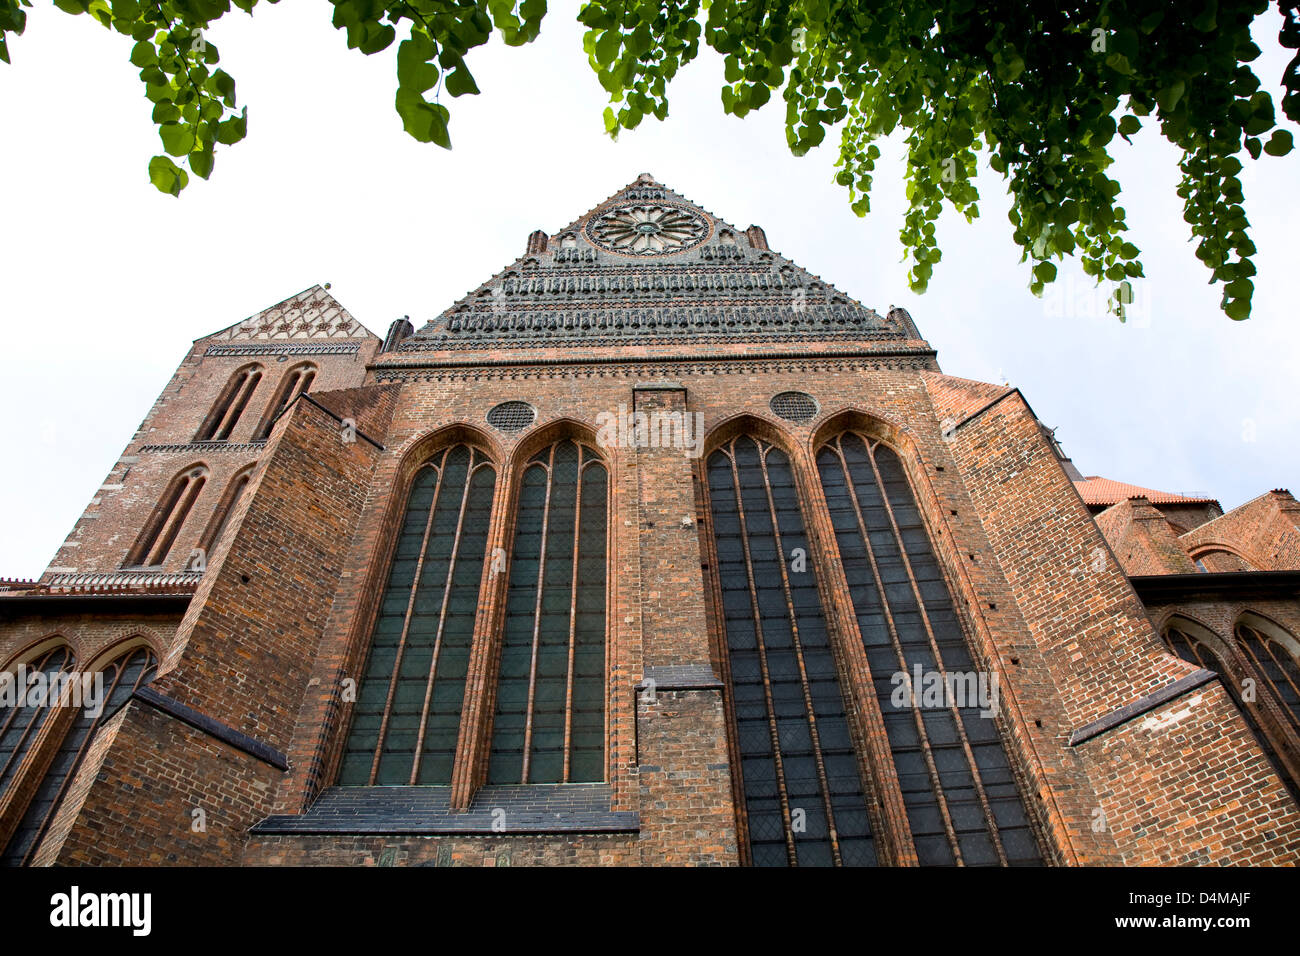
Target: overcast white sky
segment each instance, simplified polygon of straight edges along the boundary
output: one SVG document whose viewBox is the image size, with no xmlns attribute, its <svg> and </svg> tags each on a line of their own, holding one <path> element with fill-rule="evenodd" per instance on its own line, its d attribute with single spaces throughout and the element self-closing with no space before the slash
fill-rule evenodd
<svg viewBox="0 0 1300 956">
<path fill-rule="evenodd" d="M 708 51 L 673 84 L 671 117 L 610 142 L 602 133 L 604 94 L 582 55 L 576 2 L 554 2 L 537 43 L 510 50 L 495 40 L 469 58 L 483 95 L 451 101 L 453 152 L 415 143 L 404 134 L 393 107 L 395 48 L 370 58 L 348 49 L 325 0 L 298 0 L 227 16 L 211 34 L 249 112 L 249 137 L 219 152 L 212 181 L 194 180 L 179 200 L 159 194 L 147 181 L 147 160 L 160 149 L 125 38 L 41 4 L 30 12 L 27 34 L 9 42 L 14 65 L 0 65 L 1 175 L 7 193 L 0 239 L 0 309 L 5 335 L 0 360 L 4 468 L 0 469 L 0 576 L 36 576 L 42 571 L 193 341 L 320 281 L 377 335 L 402 314 L 421 324 L 522 253 L 531 229 L 556 230 L 645 171 L 739 228 L 758 222 L 775 248 L 877 310 L 905 304 L 950 374 L 1017 384 L 1083 471 L 1162 489 L 1212 494 L 1229 509 L 1273 487 L 1300 489 L 1296 384 L 1300 363 L 1300 274 L 1293 246 L 1300 155 L 1247 164 L 1247 209 L 1258 251 L 1254 318 L 1243 324 L 1225 319 L 1181 219 L 1175 153 L 1153 133 L 1120 150 L 1117 177 L 1149 278 L 1137 292 L 1146 318 L 1124 325 L 1108 315 L 1077 267 L 1062 267 L 1065 314 L 1027 292 L 1028 271 L 1011 245 L 1004 188 L 991 173 L 982 178 L 982 219 L 972 226 L 950 215 L 939 226 L 944 258 L 926 295 L 908 293 L 897 233 L 904 207 L 899 149 L 886 149 L 869 218 L 857 219 L 832 179 L 837 139 L 799 160 L 785 150 L 779 102 L 741 122 L 720 113 L 721 65 Z M 1272 10 L 1255 38 L 1266 51 L 1255 67 L 1276 98 L 1285 57 L 1276 45 L 1277 17 Z"/>
</svg>

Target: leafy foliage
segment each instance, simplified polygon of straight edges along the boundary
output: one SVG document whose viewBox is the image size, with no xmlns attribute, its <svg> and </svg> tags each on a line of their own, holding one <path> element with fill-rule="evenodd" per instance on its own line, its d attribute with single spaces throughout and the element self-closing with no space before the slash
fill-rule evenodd
<svg viewBox="0 0 1300 956">
<path fill-rule="evenodd" d="M 1273 100 L 1249 65 L 1260 55 L 1249 30 L 1269 0 L 899 0 L 897 4 L 851 0 L 588 0 L 581 9 L 586 54 L 612 104 L 603 115 L 610 135 L 668 115 L 667 84 L 706 44 L 724 57 L 723 110 L 741 118 L 779 93 L 785 101 L 787 144 L 797 156 L 821 144 L 834 126 L 840 131 L 837 181 L 848 189 L 853 210 L 865 216 L 880 149 L 875 141 L 900 131 L 907 150 L 907 209 L 900 236 L 910 261 L 909 284 L 923 292 L 941 258 L 934 225 L 946 203 L 970 220 L 978 216 L 977 161 L 982 154 L 1009 186 L 1014 241 L 1032 266 L 1031 289 L 1039 295 L 1066 256 L 1078 256 L 1086 273 L 1113 285 L 1112 308 L 1122 319 L 1133 279 L 1143 275 L 1139 248 L 1130 240 L 1118 182 L 1108 175 L 1115 136 L 1127 141 L 1148 123 L 1181 151 L 1179 195 L 1200 258 L 1223 289 L 1222 309 L 1234 320 L 1250 316 L 1254 252 L 1242 203 L 1242 154 L 1281 156 L 1292 150 L 1292 134 L 1278 126 Z M 202 32 L 230 9 L 230 0 L 54 0 L 67 13 L 85 13 L 137 41 L 131 55 L 154 109 L 164 152 L 149 162 L 150 180 L 162 191 L 179 195 L 189 177 L 170 157 L 182 158 L 200 178 L 211 174 L 216 144 L 234 144 L 246 134 L 246 111 L 235 112 L 235 85 Z M 509 46 L 534 40 L 546 13 L 546 0 L 333 0 L 333 24 L 346 32 L 348 46 L 373 55 L 398 38 L 396 108 L 409 135 L 449 149 L 448 110 L 439 99 L 479 92 L 464 56 L 497 31 Z M 22 34 L 29 0 L 0 0 L 0 59 L 9 62 L 8 34 Z M 1300 60 L 1297 53 L 1283 75 L 1282 113 L 1300 122 Z M 1284 20 L 1279 43 L 1300 51 L 1300 9 L 1295 0 L 1278 0 Z M 232 0 L 249 13 L 258 0 Z"/>
<path fill-rule="evenodd" d="M 162 192 L 179 195 L 190 177 L 171 157 L 184 160 L 193 174 L 205 179 L 212 173 L 216 145 L 231 145 L 243 139 L 247 131 L 247 108 L 236 112 L 235 79 L 218 67 L 218 49 L 203 36 L 213 23 L 231 10 L 231 0 L 55 0 L 55 5 L 69 14 L 89 14 L 107 28 L 135 39 L 130 57 L 151 101 L 164 152 L 149 161 L 149 180 Z M 479 91 L 464 59 L 467 51 L 486 42 L 495 27 L 508 45 L 519 45 L 536 38 L 547 7 L 543 0 L 333 0 L 333 25 L 346 32 L 348 46 L 369 55 L 390 47 L 401 29 L 407 36 L 398 47 L 396 108 L 408 133 L 418 140 L 450 148 L 447 108 L 437 102 L 443 87 L 452 97 Z M 0 59 L 9 62 L 8 35 L 23 33 L 30 0 L 0 0 Z M 251 13 L 259 0 L 232 0 L 236 8 Z M 425 95 L 433 89 L 433 102 Z"/>
<path fill-rule="evenodd" d="M 901 0 L 896 4 L 846 0 L 722 0 L 668 3 L 591 0 L 581 12 L 590 62 L 615 104 L 605 112 L 606 130 L 633 129 L 645 115 L 667 116 L 666 82 L 698 52 L 700 38 L 725 58 L 724 112 L 743 117 L 780 92 L 785 101 L 787 143 L 797 156 L 822 143 L 830 127 L 841 126 L 837 181 L 849 189 L 853 210 L 865 216 L 879 152 L 875 141 L 901 129 L 907 149 L 907 210 L 900 236 L 910 258 L 909 284 L 923 292 L 941 255 L 934 225 L 946 202 L 970 220 L 979 215 L 974 177 L 979 153 L 1009 184 L 1013 238 L 1032 265 L 1031 289 L 1037 294 L 1057 275 L 1056 261 L 1077 254 L 1086 273 L 1113 284 L 1112 308 L 1121 318 L 1132 295 L 1130 280 L 1143 275 L 1138 246 L 1128 240 L 1119 184 L 1108 175 L 1114 137 L 1129 138 L 1149 122 L 1181 150 L 1179 195 L 1201 259 L 1224 288 L 1222 308 L 1234 320 L 1250 316 L 1254 251 L 1242 205 L 1241 152 L 1279 156 L 1291 150 L 1292 134 L 1276 126 L 1273 101 L 1249 66 L 1261 53 L 1250 37 L 1251 23 L 1268 8 L 1266 0 L 1012 0 Z M 1283 111 L 1300 121 L 1300 59 L 1298 55 L 1286 69 Z M 1282 46 L 1300 49 L 1300 11 L 1283 6 Z"/>
</svg>

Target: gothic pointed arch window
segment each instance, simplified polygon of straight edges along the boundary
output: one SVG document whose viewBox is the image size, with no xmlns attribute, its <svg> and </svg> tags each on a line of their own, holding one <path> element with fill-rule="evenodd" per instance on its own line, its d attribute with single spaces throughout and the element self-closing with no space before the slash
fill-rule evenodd
<svg viewBox="0 0 1300 956">
<path fill-rule="evenodd" d="M 900 457 L 888 446 L 851 430 L 822 443 L 815 457 L 860 635 L 875 686 L 918 860 L 923 865 L 1008 865 L 1040 863 L 1041 854 L 995 719 L 990 675 L 978 672 Z"/>
<path fill-rule="evenodd" d="M 788 566 L 789 556 L 809 553 L 793 470 L 785 453 L 768 443 L 742 434 L 712 454 L 707 462 L 708 489 L 727 651 L 726 668 L 739 789 L 743 795 L 743 829 L 748 837 L 741 857 L 754 865 L 872 865 L 878 861 L 868 813 L 868 798 L 855 750 L 812 564 Z"/>
<path fill-rule="evenodd" d="M 272 399 L 265 411 L 252 440 L 263 441 L 267 439 L 276 421 L 293 400 L 302 394 L 308 392 L 317 374 L 317 366 L 305 361 L 286 370 Z"/>
<path fill-rule="evenodd" d="M 343 754 L 338 783 L 345 786 L 391 785 L 449 785 L 452 776 L 496 482 L 496 468 L 483 452 L 465 443 L 442 448 L 417 470 L 412 480 L 380 604 Z"/>
<path fill-rule="evenodd" d="M 1261 706 L 1260 694 L 1250 685 L 1258 681 L 1256 674 L 1238 667 L 1230 648 L 1209 629 L 1190 620 L 1176 616 L 1169 621 L 1161 634 L 1170 652 L 1187 662 L 1214 672 L 1242 716 L 1261 749 L 1293 796 L 1300 801 L 1300 767 L 1293 742 L 1287 740 L 1285 729 L 1278 727 Z"/>
<path fill-rule="evenodd" d="M 162 497 L 126 558 L 125 566 L 157 567 L 163 564 L 203 488 L 209 473 L 207 467 L 196 463 L 179 472 L 168 485 Z"/>
<path fill-rule="evenodd" d="M 565 438 L 534 454 L 523 471 L 516 509 L 487 779 L 488 784 L 519 784 L 596 782 L 605 780 L 606 565 L 608 510 L 608 473 L 600 455 L 590 446 Z"/>
<path fill-rule="evenodd" d="M 0 866 L 30 865 L 98 729 L 129 699 L 136 689 L 153 680 L 158 662 L 148 646 L 137 645 L 116 656 L 93 674 L 82 675 L 78 685 L 63 688 L 61 699 L 49 701 L 52 708 L 69 711 L 61 726 L 53 727 L 57 741 L 49 740 L 46 745 L 53 752 L 16 826 L 6 836 L 0 858 Z"/>
<path fill-rule="evenodd" d="M 4 797 L 20 776 L 20 770 L 40 737 L 42 729 L 55 711 L 49 688 L 57 683 L 60 675 L 71 671 L 74 665 L 74 656 L 71 648 L 61 641 L 56 641 L 11 667 L 0 675 L 3 692 L 0 705 L 0 797 Z"/>
<path fill-rule="evenodd" d="M 224 441 L 228 439 L 249 403 L 263 375 L 263 366 L 253 362 L 236 370 L 231 376 L 195 435 L 194 441 Z"/>
<path fill-rule="evenodd" d="M 198 544 L 198 554 L 191 564 L 191 569 L 202 571 L 202 567 L 194 567 L 199 559 L 205 564 L 224 535 L 232 514 L 247 489 L 255 463 L 246 466 L 234 475 L 228 485 Z"/>
<path fill-rule="evenodd" d="M 1297 654 L 1297 643 L 1294 637 L 1272 623 L 1247 613 L 1237 623 L 1233 631 L 1240 651 L 1277 701 L 1280 710 L 1287 719 L 1293 732 L 1300 733 L 1300 658 Z"/>
</svg>

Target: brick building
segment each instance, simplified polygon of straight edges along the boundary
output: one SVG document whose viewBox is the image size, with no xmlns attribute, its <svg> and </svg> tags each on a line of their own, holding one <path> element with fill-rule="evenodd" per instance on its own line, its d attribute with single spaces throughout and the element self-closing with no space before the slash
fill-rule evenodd
<svg viewBox="0 0 1300 956">
<path fill-rule="evenodd" d="M 1276 490 L 1225 514 L 1216 502 L 1080 476 L 1018 390 L 944 375 L 906 310 L 875 312 L 772 250 L 761 228 L 736 229 L 645 175 L 555 234 L 532 233 L 520 258 L 419 329 L 398 319 L 381 342 L 319 286 L 196 342 L 42 577 L 0 583 L 0 663 L 10 675 L 0 711 L 0 844 L 5 864 L 594 864 L 921 865 L 1293 863 L 1300 857 L 1300 647 L 1300 504 Z M 99 707 L 69 704 L 83 674 L 103 676 Z"/>
</svg>

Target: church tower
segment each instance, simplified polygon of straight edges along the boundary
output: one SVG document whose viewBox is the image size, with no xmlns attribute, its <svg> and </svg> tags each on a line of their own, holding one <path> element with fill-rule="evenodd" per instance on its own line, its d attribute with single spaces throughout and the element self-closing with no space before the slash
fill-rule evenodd
<svg viewBox="0 0 1300 956">
<path fill-rule="evenodd" d="M 1174 496 L 1162 513 L 1148 500 L 1083 480 L 1017 389 L 947 376 L 905 309 L 874 309 L 769 247 L 767 235 L 723 221 L 646 174 L 555 233 L 533 232 L 520 258 L 419 327 L 399 318 L 380 341 L 319 286 L 196 343 L 44 576 L 0 585 L 0 662 L 54 678 L 84 671 L 108 674 L 107 707 L 0 706 L 0 843 L 7 863 L 1005 865 L 1293 863 L 1300 857 L 1298 601 L 1276 575 L 1261 600 L 1271 658 L 1268 706 L 1242 708 L 1232 668 L 1218 667 L 1170 639 L 1146 604 L 1160 604 L 1160 621 L 1193 591 L 1195 529 L 1223 518 L 1206 500 Z M 1300 573 L 1300 505 L 1274 492 L 1268 540 L 1282 543 L 1232 594 L 1264 586 L 1261 575 Z M 1132 567 L 1139 516 L 1143 567 Z"/>
</svg>

